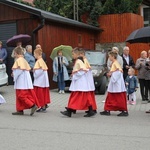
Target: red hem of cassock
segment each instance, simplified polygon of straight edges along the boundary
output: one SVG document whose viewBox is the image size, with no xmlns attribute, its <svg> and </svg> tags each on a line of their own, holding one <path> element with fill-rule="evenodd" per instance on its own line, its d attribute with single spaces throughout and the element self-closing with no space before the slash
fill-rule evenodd
<svg viewBox="0 0 150 150">
<path fill-rule="evenodd" d="M 106 99 L 105 106 L 104 105 L 104 110 L 111 111 L 127 111 L 127 99 L 126 92 L 116 93 L 112 93 L 108 92 Z"/>
<path fill-rule="evenodd" d="M 30 109 L 35 103 L 39 108 L 39 103 L 35 93 L 33 89 L 29 89 L 25 90 L 16 89 L 16 109 L 17 111 L 21 111 L 25 109 Z"/>
<path fill-rule="evenodd" d="M 40 87 L 34 86 L 34 90 L 39 101 L 40 108 L 41 107 L 45 106 L 45 105 L 50 103 L 51 102 L 50 99 L 50 95 L 49 88 L 47 87 L 44 88 Z"/>
<path fill-rule="evenodd" d="M 68 109 L 69 108 L 76 110 L 87 110 L 89 106 L 92 106 L 95 111 L 97 108 L 95 100 L 95 95 L 92 95 L 95 93 L 87 92 L 83 92 L 77 91 L 79 92 L 71 92 L 69 99 L 68 105 Z"/>
</svg>

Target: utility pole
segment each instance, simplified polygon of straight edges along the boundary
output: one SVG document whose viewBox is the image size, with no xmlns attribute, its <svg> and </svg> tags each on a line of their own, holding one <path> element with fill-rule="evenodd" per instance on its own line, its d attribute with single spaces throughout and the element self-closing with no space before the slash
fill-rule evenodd
<svg viewBox="0 0 150 150">
<path fill-rule="evenodd" d="M 78 20 L 77 21 L 79 20 L 78 13 L 78 0 L 73 0 L 74 13 L 74 20 Z"/>
</svg>

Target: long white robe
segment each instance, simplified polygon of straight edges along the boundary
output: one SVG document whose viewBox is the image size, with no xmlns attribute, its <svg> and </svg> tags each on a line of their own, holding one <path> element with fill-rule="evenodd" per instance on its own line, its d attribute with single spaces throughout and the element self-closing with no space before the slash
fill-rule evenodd
<svg viewBox="0 0 150 150">
<path fill-rule="evenodd" d="M 110 79 L 108 86 L 108 92 L 112 93 L 116 93 L 125 92 L 126 90 L 126 89 L 123 77 L 123 73 L 122 72 L 118 70 L 118 71 L 113 72 Z"/>
<path fill-rule="evenodd" d="M 39 69 L 35 70 L 34 71 L 34 86 L 43 87 L 49 87 L 49 83 L 47 70 Z"/>
</svg>

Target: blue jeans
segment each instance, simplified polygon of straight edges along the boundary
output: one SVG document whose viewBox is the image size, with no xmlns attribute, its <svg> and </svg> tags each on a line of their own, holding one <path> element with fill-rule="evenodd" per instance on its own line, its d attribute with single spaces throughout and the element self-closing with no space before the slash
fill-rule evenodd
<svg viewBox="0 0 150 150">
<path fill-rule="evenodd" d="M 62 71 L 58 71 L 58 86 L 59 90 L 64 90 L 65 88 L 65 86 L 64 75 Z"/>
</svg>

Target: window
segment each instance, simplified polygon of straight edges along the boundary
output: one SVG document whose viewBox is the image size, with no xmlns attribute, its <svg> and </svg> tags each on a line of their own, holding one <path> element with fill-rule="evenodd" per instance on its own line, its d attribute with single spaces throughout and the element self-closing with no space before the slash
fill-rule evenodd
<svg viewBox="0 0 150 150">
<path fill-rule="evenodd" d="M 78 36 L 78 46 L 82 46 L 82 35 L 80 33 Z"/>
<path fill-rule="evenodd" d="M 143 11 L 142 12 L 144 20 L 144 26 L 149 26 L 150 24 L 150 7 L 146 6 L 144 8 L 143 6 Z"/>
</svg>

